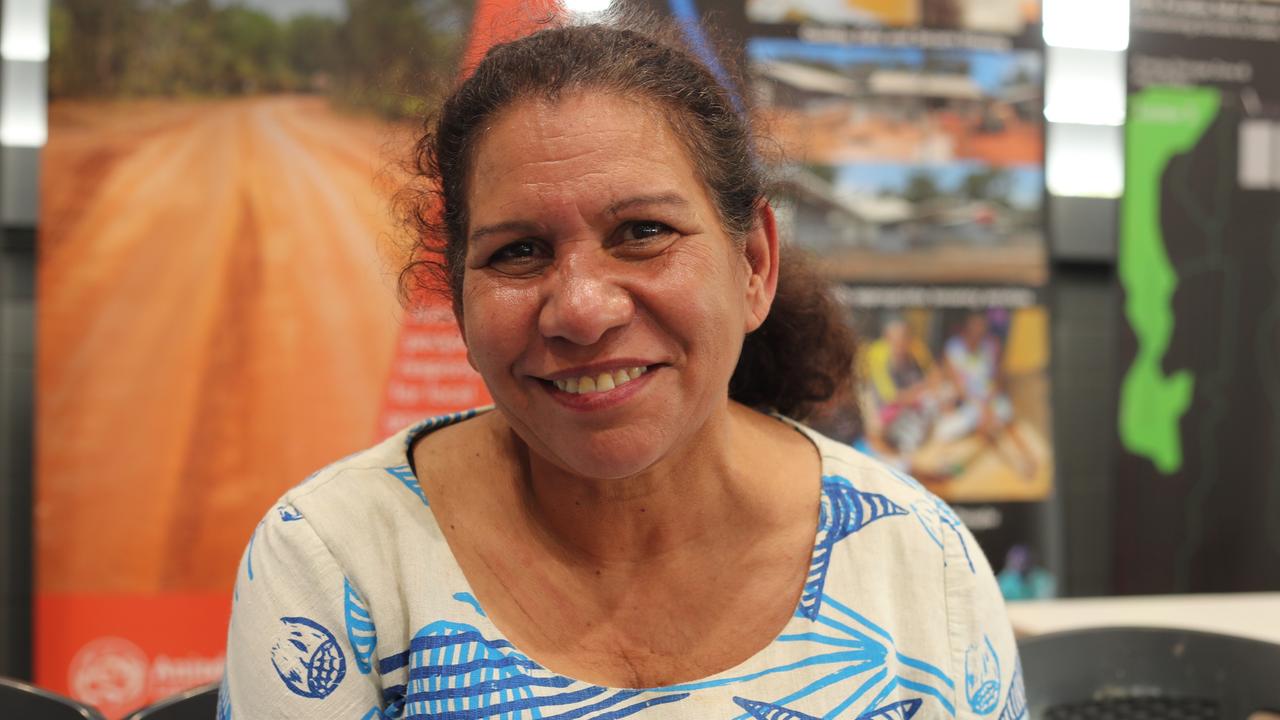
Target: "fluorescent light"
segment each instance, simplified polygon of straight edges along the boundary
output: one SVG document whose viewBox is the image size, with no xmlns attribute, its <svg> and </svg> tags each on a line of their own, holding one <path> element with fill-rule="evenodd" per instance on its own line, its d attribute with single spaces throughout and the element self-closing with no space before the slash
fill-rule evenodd
<svg viewBox="0 0 1280 720">
<path fill-rule="evenodd" d="M 1124 191 L 1123 127 L 1050 123 L 1046 129 L 1046 184 L 1050 193 L 1060 196 L 1076 197 L 1119 198 Z"/>
<path fill-rule="evenodd" d="M 1046 53 L 1046 95 L 1045 118 L 1051 122 L 1076 124 L 1117 126 L 1124 124 L 1126 109 L 1125 54 L 1121 52 L 1049 47 Z"/>
<path fill-rule="evenodd" d="M 1044 113 L 1045 119 L 1052 123 L 1109 126 L 1115 127 L 1124 125 L 1126 115 L 1123 111 L 1115 112 L 1101 112 L 1096 108 L 1074 105 L 1047 105 Z"/>
<path fill-rule="evenodd" d="M 0 144 L 4 147 L 20 147 L 39 148 L 47 143 L 47 127 L 41 123 L 27 122 L 23 123 L 5 122 L 0 128 Z"/>
<path fill-rule="evenodd" d="M 1129 42 L 1129 0 L 1044 0 L 1042 13 L 1043 35 L 1046 45 L 1057 47 L 1120 51 L 1127 49 Z"/>
<path fill-rule="evenodd" d="M 41 147 L 47 140 L 47 107 L 44 63 L 4 60 L 0 83 L 0 145 L 8 147 Z"/>
<path fill-rule="evenodd" d="M 1 3 L 3 15 L 0 15 L 0 56 L 5 60 L 12 60 L 34 62 L 45 62 L 49 55 L 49 28 L 48 5 L 46 0 L 8 0 Z"/>
</svg>

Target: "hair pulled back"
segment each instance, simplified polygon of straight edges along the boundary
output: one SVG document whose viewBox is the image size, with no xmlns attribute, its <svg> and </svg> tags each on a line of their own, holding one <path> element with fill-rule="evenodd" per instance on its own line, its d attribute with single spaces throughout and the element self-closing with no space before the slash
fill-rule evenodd
<svg viewBox="0 0 1280 720">
<path fill-rule="evenodd" d="M 496 115 L 520 100 L 532 99 L 555 101 L 569 93 L 586 91 L 610 93 L 633 99 L 648 99 L 661 107 L 708 190 L 727 235 L 739 241 L 756 226 L 758 204 L 766 200 L 767 179 L 748 116 L 732 93 L 683 41 L 672 25 L 647 17 L 643 21 L 551 27 L 491 48 L 469 76 L 449 94 L 414 148 L 413 179 L 397 199 L 403 219 L 414 234 L 414 256 L 401 272 L 401 291 L 448 290 L 456 314 L 461 315 L 463 274 L 469 220 L 466 199 L 476 147 Z M 808 261 L 789 248 L 779 270 L 778 291 L 769 316 L 759 329 L 747 336 L 729 388 L 731 398 L 750 406 L 770 409 L 802 419 L 815 404 L 830 399 L 848 383 L 853 367 L 854 340 L 826 286 Z"/>
</svg>

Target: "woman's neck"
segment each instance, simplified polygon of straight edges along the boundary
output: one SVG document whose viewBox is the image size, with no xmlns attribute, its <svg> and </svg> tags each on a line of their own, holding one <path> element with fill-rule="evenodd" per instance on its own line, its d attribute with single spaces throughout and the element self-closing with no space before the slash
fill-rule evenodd
<svg viewBox="0 0 1280 720">
<path fill-rule="evenodd" d="M 648 469 L 631 477 L 605 480 L 577 476 L 531 452 L 512 434 L 513 442 L 522 459 L 523 471 L 520 475 L 521 508 L 539 536 L 546 540 L 550 549 L 571 562 L 618 569 L 668 562 L 682 552 L 706 551 L 709 537 L 717 541 L 733 542 L 733 530 L 743 528 L 744 521 L 769 506 L 760 486 L 752 481 L 751 465 L 743 463 L 741 448 L 748 447 L 753 428 L 740 414 L 753 412 L 737 405 L 727 405 L 723 412 L 715 414 L 692 440 Z"/>
</svg>

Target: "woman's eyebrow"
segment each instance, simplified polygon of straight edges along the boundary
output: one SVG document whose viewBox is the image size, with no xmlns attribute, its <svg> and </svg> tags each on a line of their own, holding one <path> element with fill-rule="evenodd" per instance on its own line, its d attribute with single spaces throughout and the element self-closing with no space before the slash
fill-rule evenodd
<svg viewBox="0 0 1280 720">
<path fill-rule="evenodd" d="M 605 209 L 607 213 L 615 216 L 629 208 L 640 205 L 663 205 L 688 206 L 688 202 L 683 196 L 674 192 L 656 194 L 632 196 L 612 203 Z"/>
<path fill-rule="evenodd" d="M 533 235 L 539 233 L 539 227 L 532 222 L 521 220 L 510 220 L 480 227 L 471 232 L 468 239 L 474 241 L 490 235 L 501 234 L 512 234 Z"/>
<path fill-rule="evenodd" d="M 636 206 L 667 205 L 685 207 L 690 204 L 684 197 L 675 192 L 654 194 L 638 195 L 613 202 L 605 208 L 605 212 L 612 216 L 617 216 L 627 209 Z M 468 241 L 475 241 L 491 235 L 506 234 L 537 235 L 542 228 L 535 223 L 524 220 L 509 220 L 479 227 L 469 233 Z"/>
</svg>

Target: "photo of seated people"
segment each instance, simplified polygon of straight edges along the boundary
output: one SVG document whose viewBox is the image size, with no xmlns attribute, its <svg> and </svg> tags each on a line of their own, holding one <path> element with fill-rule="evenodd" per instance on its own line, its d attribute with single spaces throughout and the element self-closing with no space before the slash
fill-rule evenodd
<svg viewBox="0 0 1280 720">
<path fill-rule="evenodd" d="M 843 398 L 825 407 L 823 427 L 917 479 L 945 499 L 955 502 L 1023 501 L 1043 499 L 1052 487 L 1052 469 L 1048 416 L 1046 309 L 1035 306 L 1023 308 L 955 309 L 895 308 L 856 312 L 854 324 L 862 341 L 857 367 L 858 384 L 855 398 Z"/>
</svg>

